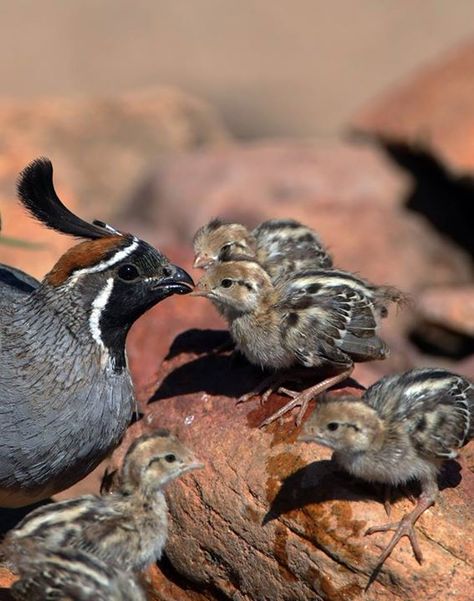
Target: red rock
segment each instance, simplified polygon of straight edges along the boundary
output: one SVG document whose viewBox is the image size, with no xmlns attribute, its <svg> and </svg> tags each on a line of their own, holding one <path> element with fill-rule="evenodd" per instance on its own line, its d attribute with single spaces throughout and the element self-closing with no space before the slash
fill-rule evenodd
<svg viewBox="0 0 474 601">
<path fill-rule="evenodd" d="M 365 597 L 363 591 L 372 567 L 389 535 L 378 534 L 366 538 L 362 534 L 370 525 L 386 522 L 383 505 L 372 488 L 337 471 L 329 460 L 330 452 L 314 445 L 296 443 L 298 431 L 290 417 L 263 430 L 256 425 L 284 400 L 275 394 L 263 408 L 257 400 L 236 406 L 235 398 L 251 386 L 259 374 L 244 364 L 231 364 L 226 356 L 213 356 L 201 351 L 209 346 L 208 334 L 185 335 L 174 348 L 181 351 L 161 365 L 158 381 L 150 400 L 150 388 L 140 391 L 141 408 L 146 417 L 135 425 L 125 445 L 141 432 L 158 427 L 169 427 L 205 461 L 206 469 L 183 478 L 170 486 L 168 492 L 172 524 L 166 552 L 174 570 L 173 582 L 183 582 L 185 590 L 176 597 L 181 600 L 202 599 L 192 595 L 206 591 L 208 599 L 290 599 L 294 601 L 321 598 L 327 601 L 442 599 L 465 601 L 471 598 L 469 562 L 474 552 L 474 539 L 466 535 L 474 489 L 474 474 L 464 467 L 460 475 L 455 463 L 450 464 L 438 504 L 422 517 L 417 528 L 425 560 L 422 566 L 418 565 L 406 540 L 396 548 L 379 577 Z M 369 365 L 359 365 L 357 371 L 368 385 L 378 377 Z M 399 499 L 392 513 L 396 519 L 412 507 L 407 500 Z M 157 599 L 167 600 L 173 598 L 157 590 Z M 116 462 L 124 455 L 122 447 L 116 454 Z M 157 581 L 161 587 L 162 573 Z"/>
<path fill-rule="evenodd" d="M 11 601 L 12 599 L 11 595 L 9 594 L 8 590 L 16 579 L 12 573 L 6 568 L 0 566 L 0 601 Z"/>
<path fill-rule="evenodd" d="M 352 125 L 356 130 L 379 134 L 389 139 L 401 140 L 416 145 L 421 143 L 433 151 L 455 171 L 474 170 L 474 107 L 472 101 L 474 94 L 474 44 L 472 40 L 456 50 L 442 57 L 370 103 L 352 120 Z"/>
<path fill-rule="evenodd" d="M 438 287 L 427 290 L 420 295 L 417 309 L 425 319 L 453 330 L 470 336 L 474 336 L 474 285 L 461 287 Z"/>
</svg>

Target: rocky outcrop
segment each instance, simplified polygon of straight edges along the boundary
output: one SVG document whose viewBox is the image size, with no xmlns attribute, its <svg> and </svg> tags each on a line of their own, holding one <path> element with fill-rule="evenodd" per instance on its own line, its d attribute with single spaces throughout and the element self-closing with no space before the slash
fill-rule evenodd
<svg viewBox="0 0 474 601">
<path fill-rule="evenodd" d="M 389 539 L 389 534 L 363 535 L 367 527 L 387 521 L 379 491 L 340 472 L 330 460 L 330 452 L 316 445 L 306 445 L 295 441 L 299 432 L 291 415 L 265 429 L 259 429 L 258 424 L 284 401 L 276 394 L 263 407 L 258 400 L 236 405 L 236 397 L 250 389 L 259 378 L 259 372 L 243 361 L 209 350 L 222 343 L 222 336 L 216 333 L 195 330 L 181 334 L 158 371 L 156 384 L 142 388 L 140 394 L 144 418 L 129 433 L 130 440 L 144 431 L 158 427 L 171 428 L 205 462 L 206 468 L 170 486 L 168 493 L 172 523 L 163 572 L 152 573 L 156 598 L 162 601 L 208 599 L 306 601 L 310 599 L 332 601 L 414 599 L 467 601 L 471 596 L 474 544 L 469 532 L 470 506 L 474 493 L 474 475 L 467 467 L 467 460 L 447 464 L 442 481 L 439 502 L 421 518 L 417 528 L 425 560 L 422 566 L 418 565 L 407 541 L 403 541 L 394 551 L 367 594 L 364 589 L 377 557 Z M 368 383 L 378 378 L 370 365 L 358 365 L 354 376 Z M 398 518 L 411 509 L 411 503 L 399 493 L 391 517 Z M 360 393 L 354 381 L 350 387 L 331 394 Z M 181 585 L 178 595 L 169 583 L 162 591 L 163 578 Z M 122 448 L 113 459 L 118 463 L 123 453 Z"/>
</svg>

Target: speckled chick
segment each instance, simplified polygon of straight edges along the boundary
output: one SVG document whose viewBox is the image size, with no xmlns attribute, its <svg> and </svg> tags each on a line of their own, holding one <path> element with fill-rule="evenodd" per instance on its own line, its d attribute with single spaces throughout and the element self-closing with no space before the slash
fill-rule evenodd
<svg viewBox="0 0 474 601">
<path fill-rule="evenodd" d="M 305 269 L 328 268 L 332 267 L 332 259 L 314 230 L 292 219 L 273 219 L 264 222 L 250 232 L 245 226 L 237 223 L 226 223 L 219 220 L 214 220 L 202 227 L 197 231 L 193 241 L 195 256 L 194 267 L 206 268 L 218 261 L 231 260 L 237 257 L 243 257 L 256 260 L 266 269 L 273 281 L 285 275 Z"/>
<path fill-rule="evenodd" d="M 87 495 L 38 508 L 26 516 L 15 529 L 9 532 L 5 540 L 5 555 L 17 554 L 24 543 L 30 545 L 34 543 L 40 547 L 45 545 L 50 549 L 73 547 L 89 553 L 123 570 L 140 570 L 160 558 L 167 538 L 167 506 L 163 490 L 167 483 L 192 470 L 203 467 L 182 443 L 165 430 L 138 438 L 128 449 L 120 475 L 120 482 L 117 492 L 102 496 Z"/>
<path fill-rule="evenodd" d="M 146 597 L 144 592 L 134 576 L 129 572 L 124 572 L 107 564 L 91 555 L 76 549 L 51 550 L 34 548 L 26 550 L 17 560 L 16 566 L 20 578 L 13 585 L 10 590 L 12 597 L 18 601 L 146 601 Z"/>
<path fill-rule="evenodd" d="M 299 424 L 310 399 L 349 376 L 355 362 L 384 359 L 388 354 L 388 347 L 379 337 L 377 331 L 380 312 L 391 299 L 384 297 L 384 287 L 369 286 L 352 274 L 337 270 L 310 270 L 297 273 L 274 284 L 269 275 L 257 262 L 241 260 L 213 264 L 199 281 L 192 295 L 205 297 L 211 300 L 228 322 L 231 335 L 238 348 L 252 364 L 277 371 L 283 371 L 272 378 L 273 384 L 266 394 L 265 399 L 276 384 L 289 379 L 287 370 L 297 367 L 313 368 L 328 365 L 337 370 L 338 374 L 299 393 L 281 389 L 294 399 L 262 424 L 266 425 L 295 406 L 302 406 L 297 419 Z M 265 381 L 253 394 L 260 392 L 269 384 Z"/>
<path fill-rule="evenodd" d="M 353 475 L 367 481 L 397 486 L 416 480 L 421 483 L 421 493 L 416 508 L 399 522 L 370 528 L 366 534 L 394 529 L 395 534 L 377 562 L 374 577 L 401 538 L 409 536 L 417 560 L 421 562 L 422 555 L 414 529 L 415 521 L 434 503 L 438 493 L 437 476 L 444 460 L 456 458 L 460 449 L 474 436 L 474 387 L 468 379 L 439 368 L 423 368 L 408 371 L 399 375 L 386 376 L 367 389 L 361 398 L 343 397 L 328 398 L 319 403 L 305 425 L 300 440 L 319 443 L 334 450 L 333 459 L 343 468 Z"/>
</svg>

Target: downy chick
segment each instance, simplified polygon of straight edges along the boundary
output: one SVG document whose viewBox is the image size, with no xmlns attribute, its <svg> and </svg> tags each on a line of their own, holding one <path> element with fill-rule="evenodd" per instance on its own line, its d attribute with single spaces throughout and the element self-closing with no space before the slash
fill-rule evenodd
<svg viewBox="0 0 474 601">
<path fill-rule="evenodd" d="M 121 569 L 130 570 L 141 570 L 160 558 L 167 538 L 167 506 L 163 490 L 167 483 L 192 470 L 203 467 L 182 443 L 165 430 L 138 438 L 128 449 L 121 470 L 118 491 L 105 496 L 87 495 L 38 508 L 26 516 L 14 530 L 10 531 L 5 540 L 6 555 L 19 553 L 23 544 L 45 546 L 51 549 L 70 547 L 87 552 Z"/>
<path fill-rule="evenodd" d="M 422 553 L 417 540 L 414 525 L 423 512 L 434 504 L 438 493 L 437 476 L 444 461 L 456 457 L 460 448 L 474 437 L 474 387 L 467 379 L 440 368 L 423 368 L 408 371 L 399 375 L 386 376 L 367 389 L 361 398 L 345 397 L 328 398 L 319 403 L 305 425 L 299 441 L 316 442 L 334 450 L 333 459 L 343 468 L 353 475 L 370 482 L 399 486 L 414 480 L 421 482 L 421 494 L 415 509 L 398 522 L 370 528 L 366 534 L 382 531 L 394 530 L 395 534 L 380 557 L 369 583 L 374 579 L 385 561 L 403 535 L 409 537 L 416 559 L 422 562 Z"/>
<path fill-rule="evenodd" d="M 16 566 L 20 577 L 10 589 L 11 595 L 17 601 L 146 601 L 145 593 L 132 574 L 128 572 L 124 572 L 105 563 L 89 554 L 76 549 L 51 550 L 35 548 L 28 549 L 26 544 L 24 551 L 16 560 Z"/>
<path fill-rule="evenodd" d="M 350 273 L 334 270 L 306 270 L 273 284 L 268 273 L 256 262 L 240 260 L 218 263 L 210 267 L 198 283 L 192 295 L 206 297 L 215 305 L 228 322 L 231 335 L 238 348 L 252 364 L 278 371 L 298 367 L 331 366 L 339 373 L 300 393 L 280 389 L 294 399 L 261 424 L 270 423 L 294 407 L 301 406 L 297 419 L 299 424 L 312 397 L 350 376 L 355 362 L 386 359 L 388 348 L 377 334 L 378 318 L 382 307 L 386 310 L 386 305 L 390 298 L 384 298 L 384 287 L 370 286 Z M 288 373 L 283 372 L 271 378 L 278 383 L 288 380 Z M 244 400 L 261 391 L 269 384 L 265 380 L 258 390 L 242 398 Z M 264 396 L 264 401 L 276 387 L 274 383 Z"/>
<path fill-rule="evenodd" d="M 264 222 L 250 232 L 245 226 L 237 223 L 226 223 L 216 219 L 203 226 L 196 232 L 193 242 L 195 256 L 194 267 L 200 267 L 205 269 L 217 261 L 230 260 L 240 257 L 257 260 L 269 274 L 272 280 L 276 281 L 279 277 L 305 269 L 328 268 L 332 267 L 332 259 L 314 230 L 292 219 L 273 219 Z"/>
</svg>

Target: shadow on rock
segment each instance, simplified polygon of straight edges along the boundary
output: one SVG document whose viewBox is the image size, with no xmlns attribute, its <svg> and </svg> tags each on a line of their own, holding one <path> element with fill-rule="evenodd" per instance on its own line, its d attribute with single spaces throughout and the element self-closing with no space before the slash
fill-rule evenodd
<svg viewBox="0 0 474 601">
<path fill-rule="evenodd" d="M 474 256 L 474 239 L 472 235 L 471 219 L 472 205 L 474 201 L 474 178 L 470 175 L 458 175 L 451 172 L 448 168 L 438 157 L 422 144 L 417 145 L 411 144 L 387 137 L 362 134 L 361 138 L 375 141 L 396 164 L 413 176 L 415 185 L 406 201 L 406 207 L 410 210 L 424 215 L 438 231 L 452 239 L 456 243 Z"/>
<path fill-rule="evenodd" d="M 177 396 L 201 392 L 217 396 L 238 397 L 252 390 L 265 375 L 261 370 L 252 366 L 240 356 L 211 354 L 196 358 L 178 367 L 167 375 L 149 402 Z"/>
<path fill-rule="evenodd" d="M 228 331 L 224 330 L 214 330 L 190 329 L 176 336 L 165 359 L 169 361 L 182 354 L 193 354 L 200 355 L 227 350 L 231 351 L 234 345 Z"/>
<path fill-rule="evenodd" d="M 322 460 L 310 464 L 298 470 L 286 478 L 271 503 L 270 508 L 262 522 L 262 526 L 283 515 L 311 504 L 335 500 L 342 500 L 355 502 L 368 500 L 384 502 L 385 494 L 385 486 L 366 482 L 352 476 L 337 466 L 333 460 Z M 447 488 L 455 488 L 461 481 L 461 466 L 455 461 L 448 461 L 439 476 L 439 487 L 441 491 Z M 418 482 L 412 482 L 401 488 L 393 487 L 390 491 L 390 499 L 392 504 L 408 495 L 416 499 L 421 491 Z"/>
</svg>

